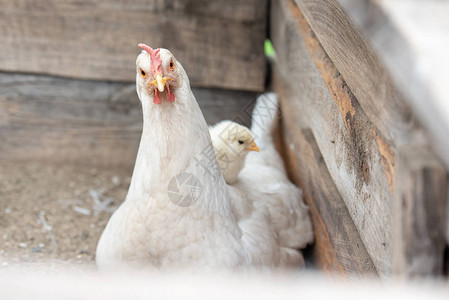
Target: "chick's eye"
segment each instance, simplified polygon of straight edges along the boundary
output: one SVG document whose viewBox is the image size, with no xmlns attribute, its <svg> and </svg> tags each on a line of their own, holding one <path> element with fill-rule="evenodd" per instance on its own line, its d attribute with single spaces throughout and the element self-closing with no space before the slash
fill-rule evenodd
<svg viewBox="0 0 449 300">
<path fill-rule="evenodd" d="M 143 78 L 144 77 L 145 79 L 146 75 L 146 72 L 141 69 L 140 72 Z"/>
<path fill-rule="evenodd" d="M 244 143 L 242 140 L 238 140 L 238 142 L 240 145 Z"/>
<path fill-rule="evenodd" d="M 171 60 L 169 64 L 170 69 L 174 70 L 172 69 L 174 69 L 174 64 L 172 60 Z"/>
</svg>

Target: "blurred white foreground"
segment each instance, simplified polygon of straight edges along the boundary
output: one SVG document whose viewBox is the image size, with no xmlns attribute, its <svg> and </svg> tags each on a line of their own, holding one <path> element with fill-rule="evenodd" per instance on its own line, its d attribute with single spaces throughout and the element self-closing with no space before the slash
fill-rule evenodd
<svg viewBox="0 0 449 300">
<path fill-rule="evenodd" d="M 111 274 L 101 273 L 90 270 L 54 270 L 13 268 L 15 269 L 0 269 L 0 299 L 151 299 L 155 298 L 174 299 L 303 299 L 311 300 L 316 299 L 355 299 L 359 300 L 372 299 L 427 299 L 432 300 L 449 299 L 449 287 L 443 283 L 415 282 L 407 284 L 395 282 L 383 283 L 376 281 L 363 281 L 352 279 L 338 279 L 320 274 L 304 272 L 300 274 L 280 275 L 235 274 L 199 274 L 177 273 L 166 274 L 148 273 L 129 273 Z"/>
</svg>

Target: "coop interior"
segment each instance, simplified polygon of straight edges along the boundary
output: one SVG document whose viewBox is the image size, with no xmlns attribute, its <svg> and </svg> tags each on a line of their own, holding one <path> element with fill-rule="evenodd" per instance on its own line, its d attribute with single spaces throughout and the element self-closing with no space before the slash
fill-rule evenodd
<svg viewBox="0 0 449 300">
<path fill-rule="evenodd" d="M 449 110 L 444 86 L 448 68 L 442 57 L 449 44 L 442 44 L 444 32 L 438 22 L 428 22 L 432 18 L 447 24 L 444 14 L 434 13 L 443 2 L 326 0 L 300 0 L 134 1 L 72 1 L 45 0 L 37 2 L 0 1 L 0 212 L 0 257 L 2 266 L 24 263 L 37 264 L 81 264 L 94 268 L 95 249 L 101 233 L 112 214 L 125 198 L 130 182 L 142 129 L 142 112 L 135 85 L 135 59 L 140 50 L 136 46 L 139 42 L 170 49 L 187 71 L 196 98 L 209 125 L 228 118 L 247 126 L 251 125 L 251 109 L 257 96 L 266 91 L 275 91 L 280 101 L 279 125 L 275 133 L 276 144 L 282 156 L 291 181 L 301 188 L 310 211 L 314 229 L 314 243 L 305 250 L 307 268 L 356 277 L 445 277 L 448 269 L 448 186 L 449 144 L 447 136 Z"/>
</svg>

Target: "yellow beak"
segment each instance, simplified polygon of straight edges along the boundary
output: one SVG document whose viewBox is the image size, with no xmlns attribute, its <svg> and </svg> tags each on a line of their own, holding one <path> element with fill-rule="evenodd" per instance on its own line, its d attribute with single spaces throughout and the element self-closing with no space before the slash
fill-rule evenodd
<svg viewBox="0 0 449 300">
<path fill-rule="evenodd" d="M 150 87 L 151 85 L 155 85 L 159 91 L 159 92 L 163 92 L 165 88 L 165 85 L 168 80 L 170 80 L 170 78 L 164 77 L 163 78 L 161 73 L 159 73 L 158 75 L 157 73 L 155 80 L 149 83 Z"/>
<path fill-rule="evenodd" d="M 255 144 L 254 138 L 251 143 L 251 145 L 246 148 L 247 150 L 259 152 L 260 150 L 256 143 Z"/>
</svg>

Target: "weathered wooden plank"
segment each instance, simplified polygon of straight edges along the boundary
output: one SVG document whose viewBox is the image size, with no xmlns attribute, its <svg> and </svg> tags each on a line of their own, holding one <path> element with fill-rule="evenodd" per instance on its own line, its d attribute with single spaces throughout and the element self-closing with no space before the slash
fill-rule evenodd
<svg viewBox="0 0 449 300">
<path fill-rule="evenodd" d="M 405 277 L 417 277 L 442 275 L 444 262 L 444 253 L 446 245 L 445 234 L 445 229 L 447 217 L 448 178 L 447 173 L 442 165 L 427 149 L 403 146 L 399 151 L 399 160 L 397 168 L 397 189 L 393 207 L 393 273 Z"/>
<path fill-rule="evenodd" d="M 365 277 L 378 275 L 371 258 L 368 253 L 353 222 L 346 206 L 331 178 L 312 133 L 310 129 L 299 128 L 297 118 L 303 118 L 292 113 L 296 110 L 290 109 L 292 102 L 287 100 L 292 98 L 291 89 L 276 75 L 274 85 L 279 94 L 282 112 L 280 136 L 282 140 L 282 151 L 286 167 L 292 181 L 302 188 L 306 203 L 309 205 L 315 234 L 315 244 L 313 250 L 314 258 L 321 269 L 331 270 L 343 275 Z"/>
<path fill-rule="evenodd" d="M 394 201 L 393 195 L 403 195 L 405 191 L 410 193 L 412 186 L 404 187 L 402 182 L 397 183 L 398 178 L 408 178 L 417 182 L 425 182 L 429 189 L 415 189 L 415 194 L 410 198 L 409 203 L 434 203 L 435 207 L 431 209 L 420 205 L 427 220 L 437 212 L 446 214 L 447 174 L 424 139 L 404 136 L 392 136 L 393 140 L 387 139 L 367 115 L 318 39 L 294 0 L 281 0 L 274 2 L 272 10 L 272 35 L 277 54 L 278 72 L 285 82 L 289 83 L 292 90 L 288 110 L 297 115 L 304 114 L 306 117 L 296 121 L 299 127 L 311 128 L 331 176 L 347 207 L 365 245 L 380 275 L 389 275 L 391 271 L 392 254 L 391 221 L 403 224 L 402 231 L 396 234 L 394 241 L 402 240 L 407 245 L 418 239 L 429 241 L 437 246 L 437 250 L 431 251 L 425 246 L 404 247 L 405 264 L 400 264 L 402 274 L 430 274 L 442 266 L 442 255 L 422 267 L 415 260 L 441 252 L 447 215 L 440 218 L 436 229 L 420 234 L 409 234 L 415 227 L 429 229 L 412 217 L 412 213 L 406 211 L 392 215 L 390 205 Z M 430 171 L 426 164 L 417 168 L 397 168 L 398 161 L 407 161 L 407 154 L 403 159 L 398 152 L 396 147 L 408 141 L 407 147 L 420 147 L 422 154 L 413 158 L 428 162 L 432 158 L 431 176 L 422 176 L 423 170 Z M 278 93 L 286 89 L 277 87 Z"/>
<path fill-rule="evenodd" d="M 230 0 L 210 1 L 194 0 L 190 1 L 172 0 L 168 1 L 146 0 L 131 1 L 121 0 L 76 0 L 46 0 L 38 1 L 24 0 L 18 1 L 0 0 L 0 37 L 2 44 L 0 55 L 0 71 L 40 73 L 88 79 L 123 81 L 133 81 L 135 76 L 135 59 L 138 52 L 137 43 L 144 42 L 152 46 L 169 48 L 182 63 L 189 75 L 193 86 L 229 88 L 244 90 L 263 90 L 265 74 L 265 60 L 263 47 L 266 31 L 267 0 Z"/>
<path fill-rule="evenodd" d="M 441 159 L 445 162 L 446 168 L 449 168 L 449 141 L 447 137 L 449 126 L 449 103 L 446 90 L 449 68 L 447 57 L 449 45 L 449 37 L 447 33 L 449 29 L 449 20 L 447 16 L 449 12 L 449 4 L 444 1 L 412 1 L 356 0 L 337 0 L 342 6 L 369 42 L 392 76 L 395 83 L 411 104 L 415 113 L 423 124 L 429 131 L 432 145 Z M 449 243 L 449 209 L 446 215 L 446 228 L 447 240 Z"/>
<path fill-rule="evenodd" d="M 448 27 L 447 16 L 449 5 L 440 1 L 395 1 L 367 0 L 363 1 L 345 0 L 334 1 L 296 0 L 324 48 L 343 76 L 369 118 L 385 137 L 392 140 L 399 145 L 413 143 L 428 144 L 428 137 L 424 137 L 423 124 L 429 131 L 433 147 L 449 168 L 449 142 L 446 137 L 449 126 L 448 115 L 449 109 L 445 87 L 447 80 L 447 68 L 443 66 L 449 43 L 446 32 Z M 441 70 L 433 73 L 429 70 Z M 350 15 L 343 10 L 342 5 Z"/>
<path fill-rule="evenodd" d="M 449 51 L 449 17 L 449 3 L 445 1 L 438 1 L 434 0 L 422 1 L 407 0 L 399 1 L 371 0 L 337 0 L 378 55 L 391 75 L 392 79 L 411 106 L 423 125 L 429 130 L 434 148 L 445 162 L 447 168 L 449 168 L 449 139 L 447 139 L 447 133 L 449 129 L 449 100 L 447 92 L 447 84 L 449 76 L 449 61 L 446 56 Z"/>
<path fill-rule="evenodd" d="M 398 144 L 407 143 L 411 140 L 420 141 L 422 137 L 422 128 L 413 113 L 410 105 L 404 98 L 402 94 L 395 85 L 392 77 L 342 8 L 336 0 L 294 0 L 300 8 L 324 49 L 343 77 L 368 117 L 386 139 Z"/>
<path fill-rule="evenodd" d="M 277 54 L 278 71 L 293 91 L 288 109 L 295 115 L 304 116 L 304 120 L 298 121 L 298 125 L 310 127 L 332 178 L 345 203 L 363 242 L 380 275 L 389 275 L 391 270 L 391 206 L 394 189 L 394 168 L 396 157 L 395 150 L 374 125 L 371 123 L 339 72 L 320 44 L 295 2 L 291 0 L 279 0 L 272 3 L 272 38 Z"/>
<path fill-rule="evenodd" d="M 46 160 L 57 162 L 95 164 L 100 165 L 133 167 L 141 132 L 142 113 L 134 84 L 74 80 L 45 76 L 25 75 L 0 73 L 0 160 Z M 225 118 L 232 119 L 237 118 L 246 121 L 244 108 L 251 104 L 256 95 L 252 92 L 244 92 L 209 89 L 193 89 L 208 123 L 213 124 Z"/>
</svg>

